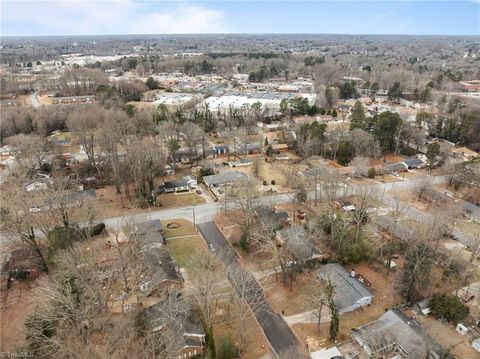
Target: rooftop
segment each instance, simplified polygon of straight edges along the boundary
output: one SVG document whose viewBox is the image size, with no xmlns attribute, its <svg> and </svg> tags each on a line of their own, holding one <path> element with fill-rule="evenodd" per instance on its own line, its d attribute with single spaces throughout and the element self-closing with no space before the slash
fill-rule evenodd
<svg viewBox="0 0 480 359">
<path fill-rule="evenodd" d="M 372 297 L 373 295 L 357 280 L 351 277 L 349 273 L 338 263 L 330 263 L 319 267 L 319 275 L 324 279 L 330 279 L 335 288 L 335 301 L 341 309 L 349 307 L 361 299 L 367 297 Z"/>
<path fill-rule="evenodd" d="M 203 179 L 205 183 L 209 186 L 215 185 L 219 185 L 233 183 L 248 180 L 248 176 L 243 172 L 239 171 L 226 171 L 224 172 L 216 175 L 204 176 Z"/>
</svg>

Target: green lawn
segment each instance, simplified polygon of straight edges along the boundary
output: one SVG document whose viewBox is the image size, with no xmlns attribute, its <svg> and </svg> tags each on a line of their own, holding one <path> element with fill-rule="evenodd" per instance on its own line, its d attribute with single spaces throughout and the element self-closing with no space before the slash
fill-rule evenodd
<svg viewBox="0 0 480 359">
<path fill-rule="evenodd" d="M 193 255 L 203 252 L 207 255 L 208 250 L 205 242 L 201 236 L 193 236 L 195 237 L 190 237 L 174 239 L 168 241 L 166 246 L 172 257 L 176 262 L 179 267 L 187 267 L 190 260 Z"/>
</svg>

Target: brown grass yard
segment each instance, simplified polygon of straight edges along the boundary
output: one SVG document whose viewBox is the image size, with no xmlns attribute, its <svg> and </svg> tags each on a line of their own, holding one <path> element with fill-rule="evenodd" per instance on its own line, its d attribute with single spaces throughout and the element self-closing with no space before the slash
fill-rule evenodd
<svg viewBox="0 0 480 359">
<path fill-rule="evenodd" d="M 204 240 L 201 236 L 191 236 L 193 237 L 178 238 L 167 241 L 166 249 L 170 252 L 171 256 L 176 262 L 178 267 L 187 267 L 191 259 L 194 254 L 204 253 L 207 254 L 208 250 L 207 246 Z"/>
</svg>

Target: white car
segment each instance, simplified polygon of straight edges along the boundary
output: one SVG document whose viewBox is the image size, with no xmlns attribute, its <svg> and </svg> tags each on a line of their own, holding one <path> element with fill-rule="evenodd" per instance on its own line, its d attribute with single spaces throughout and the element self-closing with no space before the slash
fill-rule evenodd
<svg viewBox="0 0 480 359">
<path fill-rule="evenodd" d="M 31 207 L 29 210 L 30 213 L 36 213 L 41 212 L 41 208 L 39 207 Z"/>
</svg>

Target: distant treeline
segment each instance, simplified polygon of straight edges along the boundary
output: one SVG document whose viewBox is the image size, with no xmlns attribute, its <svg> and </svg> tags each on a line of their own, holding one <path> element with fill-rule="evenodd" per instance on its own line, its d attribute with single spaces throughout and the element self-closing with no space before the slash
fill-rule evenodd
<svg viewBox="0 0 480 359">
<path fill-rule="evenodd" d="M 283 55 L 282 54 L 274 53 L 268 53 L 254 52 L 250 53 L 244 52 L 224 52 L 220 53 L 209 53 L 206 55 L 214 59 L 219 58 L 227 58 L 237 56 L 243 56 L 252 59 L 252 58 L 257 59 L 263 58 L 264 59 L 279 58 Z"/>
</svg>

